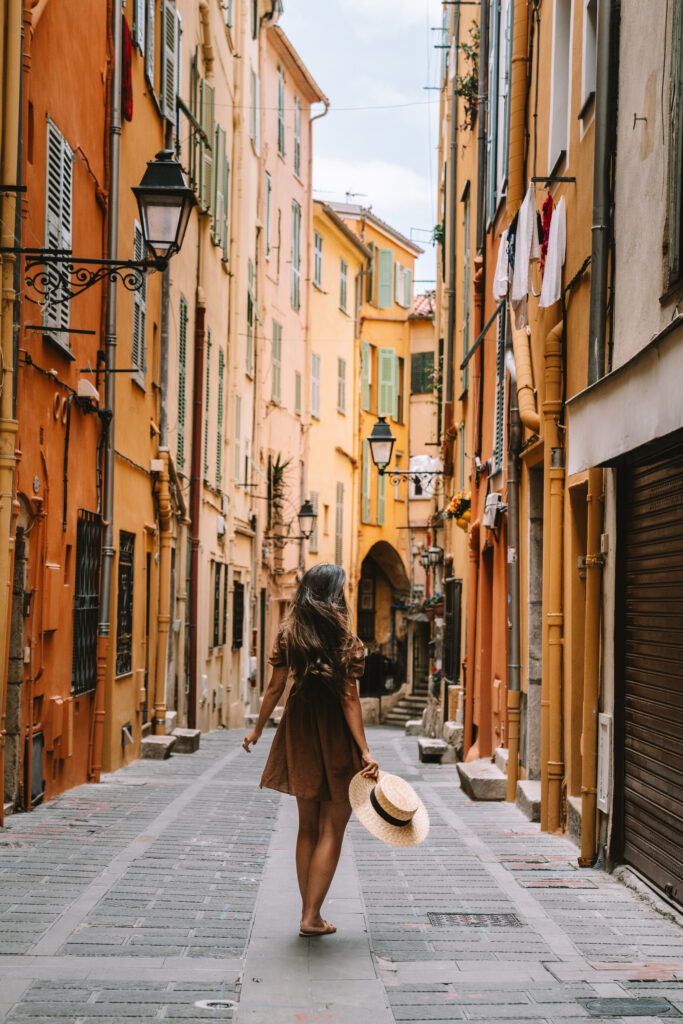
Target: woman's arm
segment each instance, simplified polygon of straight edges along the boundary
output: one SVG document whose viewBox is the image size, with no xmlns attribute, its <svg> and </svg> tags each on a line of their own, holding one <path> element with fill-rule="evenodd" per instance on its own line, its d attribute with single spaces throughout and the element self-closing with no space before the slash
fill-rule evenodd
<svg viewBox="0 0 683 1024">
<path fill-rule="evenodd" d="M 365 735 L 362 717 L 362 709 L 355 681 L 348 681 L 345 694 L 341 701 L 344 715 L 354 740 L 360 750 L 363 766 L 361 772 L 363 776 L 376 779 L 379 771 L 377 762 L 371 757 Z"/>
<path fill-rule="evenodd" d="M 270 717 L 284 691 L 287 681 L 288 671 L 286 666 L 278 666 L 273 668 L 271 678 L 264 695 L 256 725 L 243 741 L 243 748 L 250 753 L 250 745 L 255 744 L 260 737 L 266 722 Z"/>
</svg>

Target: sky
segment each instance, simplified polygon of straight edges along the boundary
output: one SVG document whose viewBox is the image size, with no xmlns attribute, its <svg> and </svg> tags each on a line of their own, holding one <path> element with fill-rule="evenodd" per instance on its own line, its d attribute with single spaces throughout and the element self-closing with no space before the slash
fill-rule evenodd
<svg viewBox="0 0 683 1024">
<path fill-rule="evenodd" d="M 417 294 L 435 285 L 435 253 L 430 236 L 436 221 L 438 118 L 438 92 L 423 87 L 437 85 L 442 51 L 433 47 L 441 42 L 440 33 L 430 29 L 440 26 L 442 9 L 439 0 L 283 0 L 284 10 L 279 23 L 331 105 L 328 114 L 314 123 L 313 197 L 326 201 L 351 201 L 372 207 L 373 212 L 426 250 L 416 263 L 415 290 Z"/>
</svg>

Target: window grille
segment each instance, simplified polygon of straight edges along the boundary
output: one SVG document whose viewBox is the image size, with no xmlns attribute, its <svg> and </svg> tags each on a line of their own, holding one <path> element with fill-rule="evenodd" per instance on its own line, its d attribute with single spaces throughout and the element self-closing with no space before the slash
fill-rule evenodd
<svg viewBox="0 0 683 1024">
<path fill-rule="evenodd" d="M 239 581 L 235 581 L 233 592 L 233 628 L 232 649 L 240 649 L 243 645 L 243 629 L 244 607 L 244 584 Z"/>
<path fill-rule="evenodd" d="M 434 353 L 431 351 L 412 353 L 411 358 L 411 393 L 427 393 L 433 390 Z"/>
<path fill-rule="evenodd" d="M 118 587 L 116 667 L 116 676 L 129 674 L 132 670 L 133 601 L 134 585 L 134 557 L 135 535 L 121 530 L 119 548 Z"/>
<path fill-rule="evenodd" d="M 72 662 L 71 685 L 73 694 L 87 693 L 95 689 L 97 677 L 97 642 L 101 551 L 101 517 L 95 513 L 84 510 L 78 511 L 74 600 Z"/>
</svg>

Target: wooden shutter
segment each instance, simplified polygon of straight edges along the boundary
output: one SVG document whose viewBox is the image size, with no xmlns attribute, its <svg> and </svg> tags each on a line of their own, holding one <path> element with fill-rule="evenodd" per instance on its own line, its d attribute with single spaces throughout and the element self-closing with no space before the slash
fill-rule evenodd
<svg viewBox="0 0 683 1024">
<path fill-rule="evenodd" d="M 229 161 L 226 157 L 223 164 L 223 198 L 224 220 L 222 231 L 222 239 L 223 261 L 229 260 L 229 198 L 230 176 L 230 166 Z"/>
<path fill-rule="evenodd" d="M 398 261 L 394 265 L 394 301 L 398 304 L 403 304 L 403 298 L 401 285 L 402 283 L 402 268 Z"/>
<path fill-rule="evenodd" d="M 337 482 L 336 487 L 335 533 L 335 563 L 342 566 L 343 542 L 343 524 L 344 502 L 344 486 L 342 482 Z"/>
<path fill-rule="evenodd" d="M 146 291 L 147 283 L 145 278 L 143 286 L 133 292 L 133 320 L 132 333 L 131 366 L 137 369 L 135 376 L 139 383 L 144 387 L 144 376 L 146 372 Z M 139 261 L 144 258 L 144 244 L 141 226 L 135 221 L 134 232 L 134 260 Z"/>
<path fill-rule="evenodd" d="M 200 181 L 199 185 L 200 201 L 203 207 L 209 211 L 212 202 L 214 163 L 213 147 L 215 130 L 214 115 L 215 89 L 203 79 L 199 80 L 199 118 L 201 126 L 207 141 L 202 140 L 200 147 Z"/>
<path fill-rule="evenodd" d="M 362 457 L 361 484 L 361 521 L 364 523 L 370 523 L 370 464 L 371 460 L 368 439 L 363 440 Z"/>
<path fill-rule="evenodd" d="M 383 525 L 385 521 L 386 493 L 386 483 L 387 477 L 384 475 L 378 475 L 377 496 L 377 521 L 378 525 Z"/>
<path fill-rule="evenodd" d="M 361 406 L 364 411 L 370 411 L 371 397 L 371 347 L 369 342 L 362 342 L 361 357 L 361 375 L 362 381 L 361 402 Z"/>
<path fill-rule="evenodd" d="M 234 439 L 235 447 L 235 481 L 238 486 L 240 483 L 241 461 L 241 397 L 239 394 L 235 396 L 235 435 Z"/>
<path fill-rule="evenodd" d="M 292 227 L 291 250 L 291 304 L 295 310 L 299 310 L 300 306 L 300 240 L 301 218 L 301 208 L 297 201 L 292 201 Z"/>
<path fill-rule="evenodd" d="M 369 244 L 369 248 L 371 253 L 367 278 L 367 301 L 374 304 L 375 298 L 376 257 L 377 248 L 375 242 L 371 241 Z"/>
<path fill-rule="evenodd" d="M 135 45 L 139 48 L 140 52 L 144 54 L 145 48 L 145 0 L 135 0 L 133 38 Z"/>
<path fill-rule="evenodd" d="M 496 383 L 494 417 L 492 473 L 496 473 L 502 470 L 503 466 L 504 443 L 505 385 L 505 340 L 504 321 L 505 313 L 502 309 L 498 317 L 498 329 L 496 363 Z"/>
<path fill-rule="evenodd" d="M 217 420 L 216 443 L 216 486 L 220 489 L 222 482 L 222 465 L 223 443 L 224 389 L 225 355 L 222 348 L 219 348 L 218 369 L 218 399 Z"/>
<path fill-rule="evenodd" d="M 395 401 L 395 378 L 396 370 L 395 365 L 396 355 L 394 349 L 384 348 L 378 348 L 378 416 L 388 416 L 395 417 L 396 406 Z"/>
<path fill-rule="evenodd" d="M 54 123 L 48 118 L 47 123 L 45 238 L 45 247 L 70 250 L 72 243 L 72 198 L 73 176 L 73 153 Z M 68 331 L 70 315 L 70 300 L 51 307 L 49 301 L 52 294 L 56 300 L 61 296 L 57 278 L 47 269 L 47 275 L 52 284 L 46 296 L 47 301 L 43 314 L 43 326 Z M 65 347 L 69 347 L 69 334 L 60 334 L 58 339 Z"/>
<path fill-rule="evenodd" d="M 185 426 L 186 404 L 186 370 L 187 348 L 187 325 L 188 321 L 187 304 L 185 298 L 181 294 L 180 299 L 179 334 L 178 367 L 177 429 L 178 433 L 177 440 L 177 464 L 179 469 L 183 469 L 185 464 Z"/>
<path fill-rule="evenodd" d="M 497 153 L 498 81 L 499 9 L 499 0 L 489 0 L 489 56 L 488 79 L 487 128 L 486 211 L 486 219 L 489 223 L 495 214 Z"/>
<path fill-rule="evenodd" d="M 316 516 L 313 521 L 313 525 L 309 539 L 309 553 L 318 553 L 318 520 L 317 518 L 319 506 L 319 496 L 317 492 L 311 491 L 310 494 L 310 501 Z"/>
<path fill-rule="evenodd" d="M 205 398 L 204 435 L 204 451 L 203 468 L 204 478 L 207 479 L 209 470 L 208 455 L 209 421 L 210 413 L 210 392 L 211 370 L 211 332 L 207 330 L 206 357 Z"/>
<path fill-rule="evenodd" d="M 244 593 L 244 584 L 238 581 L 234 581 L 233 588 L 233 629 L 232 648 L 237 649 L 241 648 L 243 644 Z"/>
<path fill-rule="evenodd" d="M 411 308 L 413 299 L 413 272 L 410 268 L 405 268 L 404 273 L 404 287 L 403 304 L 405 308 Z"/>
<path fill-rule="evenodd" d="M 378 252 L 378 291 L 377 304 L 379 308 L 386 308 L 392 306 L 393 285 L 393 249 L 380 249 Z"/>
<path fill-rule="evenodd" d="M 311 414 L 317 418 L 320 416 L 320 356 L 314 352 L 312 355 L 312 380 L 311 403 Z"/>
<path fill-rule="evenodd" d="M 393 409 L 392 416 L 395 422 L 399 423 L 402 422 L 401 410 L 399 404 L 402 398 L 402 393 L 400 377 L 401 362 L 396 354 L 394 354 L 393 365 Z"/>
<path fill-rule="evenodd" d="M 162 45 L 161 68 L 161 105 L 164 116 L 171 121 L 175 121 L 176 113 L 177 58 L 178 48 L 178 18 L 174 0 L 162 0 Z"/>
<path fill-rule="evenodd" d="M 145 72 L 148 80 L 154 92 L 155 84 L 154 76 L 155 68 L 155 31 L 156 9 L 156 0 L 147 0 L 146 46 L 145 51 Z"/>
<path fill-rule="evenodd" d="M 337 365 L 337 408 L 338 412 L 346 414 L 346 361 L 338 356 Z"/>
<path fill-rule="evenodd" d="M 285 156 L 285 135 L 284 112 L 285 94 L 284 71 L 281 65 L 278 65 L 278 86 L 277 97 L 278 119 L 278 155 Z"/>
<path fill-rule="evenodd" d="M 273 320 L 272 353 L 272 400 L 277 403 L 281 403 L 281 372 L 282 350 L 282 326 Z"/>
<path fill-rule="evenodd" d="M 300 415 L 302 411 L 302 378 L 300 372 L 295 371 L 295 413 Z"/>
<path fill-rule="evenodd" d="M 224 192 L 225 184 L 225 163 L 226 133 L 221 126 L 217 124 L 215 134 L 215 148 L 214 152 L 215 164 L 213 210 L 213 233 L 215 243 L 220 246 L 224 246 L 225 212 L 225 205 L 226 197 Z"/>
</svg>

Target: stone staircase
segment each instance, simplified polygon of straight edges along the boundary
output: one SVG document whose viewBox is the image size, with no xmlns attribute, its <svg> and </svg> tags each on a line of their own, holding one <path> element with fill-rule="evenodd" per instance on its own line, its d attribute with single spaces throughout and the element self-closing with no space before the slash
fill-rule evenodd
<svg viewBox="0 0 683 1024">
<path fill-rule="evenodd" d="M 382 715 L 381 724 L 404 727 L 408 720 L 420 718 L 428 702 L 428 684 L 426 680 L 424 682 L 416 683 L 413 688 L 413 692 L 408 696 L 402 697 L 390 711 Z"/>
</svg>

